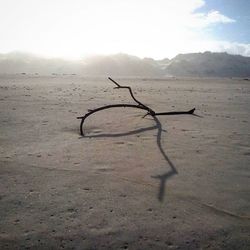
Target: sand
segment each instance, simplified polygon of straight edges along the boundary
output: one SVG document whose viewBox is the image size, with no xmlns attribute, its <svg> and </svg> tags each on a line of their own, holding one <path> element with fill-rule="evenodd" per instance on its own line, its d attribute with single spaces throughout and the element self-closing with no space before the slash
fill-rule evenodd
<svg viewBox="0 0 250 250">
<path fill-rule="evenodd" d="M 86 78 L 78 76 L 45 76 L 14 75 L 0 77 L 0 201 L 0 249 L 249 249 L 250 241 L 250 176 L 249 172 L 250 152 L 250 82 L 242 79 L 120 79 L 116 79 L 121 85 L 131 85 L 137 98 L 157 111 L 188 110 L 195 107 L 197 116 L 187 115 L 158 117 L 158 123 L 150 117 L 142 118 L 144 112 L 136 109 L 120 108 L 99 112 L 87 119 L 84 127 L 85 137 L 80 137 L 78 116 L 84 115 L 89 109 L 108 104 L 133 102 L 126 90 L 114 90 L 111 82 L 104 78 Z"/>
</svg>

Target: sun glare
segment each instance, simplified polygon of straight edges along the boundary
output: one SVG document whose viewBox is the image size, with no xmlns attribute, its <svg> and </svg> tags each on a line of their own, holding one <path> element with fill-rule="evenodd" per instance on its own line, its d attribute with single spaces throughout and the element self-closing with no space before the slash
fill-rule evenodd
<svg viewBox="0 0 250 250">
<path fill-rule="evenodd" d="M 209 34 L 203 31 L 209 24 L 220 21 L 231 21 L 223 16 L 218 12 L 207 15 L 195 12 L 204 4 L 204 0 L 177 0 L 173 1 L 167 0 L 158 0 L 157 2 L 152 0 L 144 1 L 140 0 L 134 1 L 108 0 L 104 1 L 96 0 L 75 0 L 74 2 L 67 0 L 57 0 L 51 1 L 47 0 L 39 1 L 26 0 L 22 1 L 9 0 L 5 5 L 5 11 L 0 11 L 1 16 L 8 25 L 0 24 L 3 33 L 7 34 L 5 39 L 2 39 L 2 49 L 6 51 L 17 50 L 27 51 L 42 55 L 51 57 L 78 58 L 92 54 L 103 54 L 126 53 L 135 55 L 141 57 L 152 57 L 157 58 L 172 57 L 179 53 L 184 53 L 197 51 L 197 46 L 202 51 L 204 41 L 210 39 Z M 6 15 L 11 10 L 12 16 Z"/>
</svg>

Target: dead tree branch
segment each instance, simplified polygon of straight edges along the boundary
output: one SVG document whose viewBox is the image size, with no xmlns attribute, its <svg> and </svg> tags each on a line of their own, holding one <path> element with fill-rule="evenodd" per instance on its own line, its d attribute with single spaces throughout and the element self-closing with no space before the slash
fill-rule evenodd
<svg viewBox="0 0 250 250">
<path fill-rule="evenodd" d="M 116 89 L 125 88 L 129 90 L 129 92 L 132 98 L 137 104 L 116 104 L 104 106 L 94 109 L 89 110 L 84 116 L 77 117 L 77 119 L 81 119 L 80 128 L 80 132 L 83 137 L 84 135 L 83 130 L 83 126 L 84 122 L 88 116 L 92 115 L 92 114 L 102 110 L 113 108 L 124 107 L 136 108 L 147 111 L 146 115 L 150 115 L 153 117 L 161 115 L 172 115 L 189 114 L 193 114 L 195 108 L 192 109 L 188 111 L 165 112 L 156 113 L 156 112 L 147 106 L 136 99 L 130 86 L 123 86 L 119 84 L 111 78 L 109 77 L 108 79 L 114 83 L 117 87 L 114 88 Z"/>
</svg>

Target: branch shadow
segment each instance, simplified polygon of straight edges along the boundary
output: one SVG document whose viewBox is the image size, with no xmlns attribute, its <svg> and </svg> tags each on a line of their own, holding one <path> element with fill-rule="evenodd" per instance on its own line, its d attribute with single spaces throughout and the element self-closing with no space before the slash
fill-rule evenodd
<svg viewBox="0 0 250 250">
<path fill-rule="evenodd" d="M 160 183 L 158 195 L 158 199 L 161 203 L 163 201 L 165 193 L 165 187 L 167 179 L 171 178 L 174 175 L 178 174 L 176 167 L 167 155 L 165 150 L 163 149 L 161 141 L 162 131 L 163 131 L 161 122 L 159 120 L 155 115 L 153 118 L 156 123 L 157 129 L 158 129 L 157 134 L 157 145 L 160 152 L 170 167 L 170 170 L 167 172 L 161 175 L 153 176 L 150 177 L 155 178 L 156 178 L 160 180 Z"/>
<path fill-rule="evenodd" d="M 196 114 L 192 114 L 190 115 L 194 116 L 201 118 L 205 118 L 203 116 Z"/>
<path fill-rule="evenodd" d="M 94 135 L 83 135 L 85 136 L 80 138 L 100 138 L 107 137 L 105 138 L 116 137 L 121 137 L 126 136 L 133 135 L 141 133 L 152 130 L 157 129 L 157 125 L 153 126 L 152 126 L 138 129 L 126 132 L 120 133 L 112 133 L 114 134 L 106 133 Z"/>
<path fill-rule="evenodd" d="M 156 116 L 152 117 L 156 124 L 153 126 L 146 127 L 126 132 L 120 133 L 112 133 L 114 134 L 106 133 L 94 135 L 86 135 L 80 138 L 105 138 L 116 137 L 120 137 L 138 134 L 141 133 L 148 131 L 157 129 L 156 143 L 159 150 L 161 154 L 167 163 L 170 167 L 170 170 L 165 173 L 161 175 L 151 176 L 152 178 L 159 179 L 160 181 L 159 189 L 158 194 L 157 196 L 159 201 L 162 202 L 164 198 L 166 181 L 174 175 L 178 174 L 176 168 L 173 163 L 167 155 L 166 151 L 163 148 L 161 140 L 162 134 L 162 132 L 166 132 L 166 130 L 163 130 L 162 125 L 158 118 Z"/>
</svg>

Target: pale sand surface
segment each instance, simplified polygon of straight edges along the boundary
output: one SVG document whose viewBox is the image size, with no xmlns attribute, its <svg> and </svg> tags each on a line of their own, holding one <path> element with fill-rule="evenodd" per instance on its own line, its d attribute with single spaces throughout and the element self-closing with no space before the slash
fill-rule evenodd
<svg viewBox="0 0 250 250">
<path fill-rule="evenodd" d="M 116 79 L 122 85 L 129 85 L 134 89 L 136 97 L 156 111 L 188 110 L 195 107 L 197 116 L 187 115 L 158 117 L 160 123 L 156 123 L 151 117 L 142 118 L 144 112 L 136 109 L 118 108 L 99 112 L 87 119 L 84 127 L 86 138 L 79 135 L 79 121 L 75 118 L 85 114 L 89 109 L 112 103 L 134 103 L 126 90 L 114 90 L 111 82 L 106 79 L 91 79 L 74 76 L 55 77 L 23 76 L 0 76 L 0 158 L 0 249 L 250 249 L 250 175 L 249 171 L 250 155 L 250 82 L 239 79 L 170 79 L 166 80 Z"/>
</svg>

